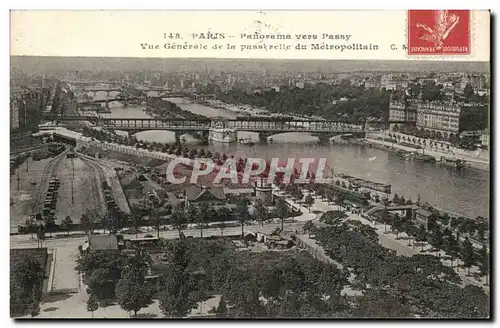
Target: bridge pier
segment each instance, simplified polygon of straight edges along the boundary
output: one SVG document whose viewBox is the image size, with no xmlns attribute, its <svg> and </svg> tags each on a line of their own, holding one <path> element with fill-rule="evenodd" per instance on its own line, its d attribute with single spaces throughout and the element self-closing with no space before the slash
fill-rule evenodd
<svg viewBox="0 0 500 328">
<path fill-rule="evenodd" d="M 203 144 L 208 144 L 209 134 L 209 130 L 203 130 L 199 132 L 198 131 L 198 136 Z"/>
<path fill-rule="evenodd" d="M 328 133 L 319 133 L 314 135 L 314 136 L 318 137 L 320 145 L 321 144 L 329 144 L 332 137 L 336 136 L 336 134 Z"/>
<path fill-rule="evenodd" d="M 265 132 L 261 132 L 260 131 L 259 136 L 260 143 L 272 143 L 272 140 L 269 140 L 269 137 L 273 134 Z"/>
<path fill-rule="evenodd" d="M 184 133 L 181 131 L 176 131 L 174 132 L 175 134 L 175 144 L 182 144 L 185 142 L 182 142 L 181 137 Z"/>
</svg>

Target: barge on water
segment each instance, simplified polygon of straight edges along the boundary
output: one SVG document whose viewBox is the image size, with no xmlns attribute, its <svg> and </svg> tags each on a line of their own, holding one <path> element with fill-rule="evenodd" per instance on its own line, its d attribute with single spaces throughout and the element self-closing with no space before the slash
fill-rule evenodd
<svg viewBox="0 0 500 328">
<path fill-rule="evenodd" d="M 441 164 L 443 166 L 453 167 L 460 170 L 461 169 L 465 168 L 466 166 L 470 166 L 470 163 L 468 163 L 464 160 L 458 159 L 451 159 L 443 157 L 442 156 L 438 164 Z"/>
<path fill-rule="evenodd" d="M 419 162 L 430 163 L 436 163 L 436 158 L 432 156 L 418 153 L 416 152 L 410 152 L 412 153 L 407 153 L 403 155 L 403 159 L 404 158 L 407 160 L 411 160 Z"/>
<path fill-rule="evenodd" d="M 371 181 L 362 179 L 347 175 L 343 174 L 338 175 L 342 178 L 346 179 L 350 183 L 355 186 L 359 187 L 373 190 L 389 194 L 391 194 L 391 185 Z"/>
<path fill-rule="evenodd" d="M 366 142 L 360 139 L 354 138 L 349 138 L 349 143 L 361 146 L 366 146 Z"/>
<path fill-rule="evenodd" d="M 436 161 L 435 157 L 429 155 L 419 154 L 415 154 L 414 159 L 417 161 L 428 163 L 436 163 Z"/>
<path fill-rule="evenodd" d="M 253 146 L 254 144 L 253 140 L 249 138 L 242 138 L 244 139 L 239 139 L 238 141 L 239 143 L 244 145 Z"/>
</svg>

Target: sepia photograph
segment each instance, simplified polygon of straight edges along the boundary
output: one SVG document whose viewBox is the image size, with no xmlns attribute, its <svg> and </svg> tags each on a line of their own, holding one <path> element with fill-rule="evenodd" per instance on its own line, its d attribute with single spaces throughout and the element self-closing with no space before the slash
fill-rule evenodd
<svg viewBox="0 0 500 328">
<path fill-rule="evenodd" d="M 409 319 L 491 319 L 490 262 L 490 141 L 491 131 L 490 12 L 473 10 L 431 10 L 304 12 L 173 12 L 51 11 L 11 11 L 10 114 L 10 316 L 16 319 Z M 364 19 L 374 24 L 368 37 L 352 24 L 340 26 L 340 15 L 349 20 Z M 149 26 L 116 35 L 133 15 Z M 69 25 L 50 41 L 40 40 L 39 35 L 55 35 L 54 16 Z M 194 28 L 178 25 L 187 15 L 193 15 Z M 167 27 L 155 25 L 163 14 L 172 19 Z M 327 24 L 313 24 L 321 17 L 332 17 Z M 93 26 L 84 25 L 84 17 L 95 19 Z M 241 23 L 221 22 L 226 15 Z M 114 30 L 103 30 L 105 19 Z M 66 36 L 82 31 L 75 40 Z M 304 22 L 292 25 L 298 15 Z"/>
</svg>

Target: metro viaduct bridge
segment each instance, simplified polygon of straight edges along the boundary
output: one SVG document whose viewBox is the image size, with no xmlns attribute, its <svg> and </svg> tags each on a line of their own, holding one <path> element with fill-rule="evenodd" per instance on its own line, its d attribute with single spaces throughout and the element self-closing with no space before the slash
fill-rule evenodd
<svg viewBox="0 0 500 328">
<path fill-rule="evenodd" d="M 110 92 L 124 92 L 125 88 L 122 86 L 118 86 L 116 87 L 94 87 L 88 88 L 86 87 L 81 90 L 83 93 L 90 94 L 94 96 L 95 96 L 96 93 L 101 92 L 106 92 L 109 97 Z M 134 92 L 138 93 L 157 92 L 161 94 L 167 94 L 171 92 L 171 90 L 164 88 L 157 87 L 149 88 L 151 87 L 144 88 L 140 88 L 128 87 L 132 90 L 130 91 L 136 91 Z"/>
<path fill-rule="evenodd" d="M 94 85 L 99 84 L 117 85 L 121 85 L 125 82 L 123 81 L 102 81 L 80 80 L 65 80 L 66 82 L 76 86 Z"/>
<path fill-rule="evenodd" d="M 79 101 L 80 104 L 103 103 L 117 101 L 121 101 L 142 100 L 156 98 L 191 98 L 195 100 L 205 100 L 210 99 L 214 100 L 216 95 L 212 94 L 205 95 L 197 94 L 193 94 L 181 92 L 163 92 L 156 96 L 148 96 L 144 93 L 139 95 L 127 94 L 119 94 L 113 98 L 99 99 L 100 100 L 92 99 L 89 100 L 83 99 Z M 109 90 L 112 91 L 120 91 L 118 90 Z M 95 97 L 95 93 L 94 93 L 92 97 Z M 109 91 L 108 96 L 109 98 Z"/>
<path fill-rule="evenodd" d="M 167 93 L 169 94 L 165 94 L 157 96 L 127 96 L 129 97 L 119 95 L 115 97 L 111 98 L 101 99 L 89 99 L 91 100 L 83 99 L 77 102 L 80 104 L 84 104 L 82 105 L 88 104 L 103 103 L 107 103 L 117 101 L 129 101 L 140 100 L 140 101 L 148 99 L 159 98 L 157 99 L 172 97 L 185 97 L 188 95 L 181 93 Z"/>
<path fill-rule="evenodd" d="M 58 116 L 48 115 L 44 117 L 46 121 L 55 121 L 60 122 L 67 127 L 78 126 L 84 121 L 90 122 L 97 126 L 113 130 L 122 130 L 132 134 L 142 131 L 151 130 L 166 130 L 175 132 L 179 134 L 185 133 L 200 132 L 204 135 L 208 135 L 209 130 L 215 128 L 228 128 L 240 131 L 256 132 L 263 139 L 274 134 L 289 132 L 304 132 L 313 134 L 323 138 L 338 135 L 350 135 L 363 138 L 366 134 L 366 123 L 364 122 L 354 124 L 345 122 L 317 120 L 280 120 L 268 118 L 230 119 L 224 119 L 188 120 L 176 118 L 107 118 L 95 116 Z"/>
</svg>

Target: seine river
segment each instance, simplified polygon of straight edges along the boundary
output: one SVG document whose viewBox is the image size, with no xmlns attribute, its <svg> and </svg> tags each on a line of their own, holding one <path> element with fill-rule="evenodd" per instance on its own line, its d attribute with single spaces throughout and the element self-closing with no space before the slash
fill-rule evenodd
<svg viewBox="0 0 500 328">
<path fill-rule="evenodd" d="M 480 216 L 489 217 L 489 172 L 468 168 L 462 171 L 441 167 L 437 164 L 406 161 L 398 156 L 385 151 L 364 146 L 335 144 L 329 145 L 320 145 L 315 143 L 315 137 L 299 133 L 289 133 L 273 136 L 273 143 L 250 146 L 235 143 L 230 145 L 220 144 L 211 144 L 203 147 L 237 157 L 260 157 L 268 159 L 277 157 L 284 160 L 290 157 L 326 158 L 327 164 L 337 173 L 343 173 L 358 177 L 392 185 L 392 192 L 415 201 L 420 197 L 421 201 L 426 201 L 438 207 L 463 215 L 473 217 Z M 178 98 L 167 99 L 176 103 L 185 110 L 210 117 L 235 117 L 234 113 L 228 110 L 217 109 L 197 104 Z M 148 116 L 138 107 L 122 108 L 120 104 L 115 103 L 110 105 L 112 113 L 107 115 L 111 117 L 144 117 Z M 174 137 L 173 132 L 163 131 L 147 131 L 136 134 L 139 139 L 154 140 L 164 142 L 171 142 Z M 249 137 L 258 141 L 258 134 L 242 134 L 238 137 Z M 105 94 L 98 93 L 98 97 L 105 97 Z M 192 143 L 191 139 L 187 137 L 187 142 Z"/>
</svg>

